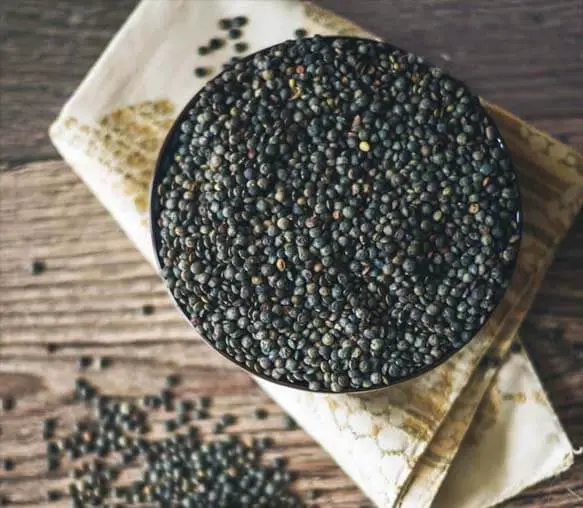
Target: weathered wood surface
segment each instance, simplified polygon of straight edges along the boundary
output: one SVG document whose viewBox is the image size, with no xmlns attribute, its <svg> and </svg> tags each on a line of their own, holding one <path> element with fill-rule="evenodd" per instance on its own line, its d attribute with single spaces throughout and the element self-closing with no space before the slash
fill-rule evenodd
<svg viewBox="0 0 583 508">
<path fill-rule="evenodd" d="M 84 407 L 66 405 L 65 401 L 71 397 L 75 377 L 81 375 L 111 395 L 135 396 L 159 392 L 168 373 L 179 373 L 183 379 L 176 395 L 190 398 L 211 394 L 214 398 L 211 414 L 219 415 L 227 411 L 240 417 L 232 432 L 249 437 L 272 435 L 276 441 L 275 454 L 284 453 L 290 460 L 290 467 L 301 472 L 298 489 L 317 488 L 324 493 L 319 500 L 323 506 L 353 507 L 366 502 L 365 498 L 316 443 L 301 431 L 283 431 L 282 412 L 255 384 L 248 375 L 222 358 L 193 336 L 170 302 L 159 278 L 84 185 L 63 162 L 32 163 L 16 171 L 0 174 L 0 258 L 2 262 L 0 268 L 0 398 L 9 395 L 16 398 L 16 409 L 0 414 L 0 457 L 12 457 L 17 465 L 11 473 L 0 470 L 0 492 L 27 506 L 41 503 L 47 488 L 67 486 L 67 477 L 58 474 L 52 479 L 46 474 L 41 427 L 44 417 L 58 417 L 60 434 L 72 429 L 73 421 L 84 414 Z M 112 358 L 112 368 L 101 371 L 93 367 L 80 374 L 74 361 L 81 355 Z M 46 272 L 33 276 L 29 270 L 33 258 L 46 261 Z M 253 417 L 255 407 L 265 407 L 271 416 L 262 422 Z M 148 316 L 142 314 L 143 305 L 153 305 L 155 312 Z M 154 422 L 169 417 L 163 413 L 153 415 Z M 203 428 L 210 429 L 210 421 L 202 421 Z"/>
<path fill-rule="evenodd" d="M 572 145 L 583 151 L 583 60 L 580 53 L 583 42 L 583 3 L 579 0 L 528 0 L 478 0 L 470 2 L 463 0 L 402 0 L 394 1 L 372 0 L 320 0 L 318 4 L 331 9 L 395 44 L 425 56 L 463 79 L 484 97 L 557 136 L 566 136 Z M 96 0 L 89 2 L 70 0 L 3 0 L 0 4 L 0 29 L 2 57 L 0 61 L 0 145 L 3 160 L 10 164 L 58 157 L 47 136 L 47 127 L 136 4 L 136 0 Z"/>
<path fill-rule="evenodd" d="M 0 169 L 11 170 L 0 174 L 0 396 L 16 394 L 17 409 L 0 416 L 0 457 L 15 457 L 17 467 L 11 472 L 0 471 L 0 493 L 7 493 L 22 506 L 39 505 L 48 487 L 67 484 L 63 477 L 50 478 L 44 474 L 40 425 L 44 416 L 58 416 L 66 429 L 81 410 L 64 404 L 76 375 L 75 360 L 80 354 L 112 356 L 113 368 L 103 372 L 90 369 L 86 375 L 109 393 L 139 394 L 159 389 L 167 373 L 179 371 L 186 380 L 181 390 L 188 395 L 214 393 L 217 414 L 225 407 L 242 417 L 233 431 L 250 436 L 264 432 L 277 433 L 278 449 L 291 457 L 291 466 L 301 471 L 300 489 L 321 488 L 320 506 L 368 506 L 366 499 L 330 459 L 303 431 L 282 431 L 281 412 L 247 377 L 193 338 L 167 299 L 160 281 L 93 196 L 57 156 L 46 135 L 47 126 L 135 5 L 135 0 L 80 2 L 72 0 L 11 0 L 0 2 Z M 475 2 L 422 0 L 418 2 L 320 0 L 322 5 L 333 9 L 396 44 L 426 55 L 469 82 L 480 94 L 583 150 L 583 60 L 583 6 L 580 1 L 483 1 Z M 524 327 L 525 341 L 566 430 L 576 446 L 583 446 L 583 221 L 581 214 L 558 252 Z M 519 495 L 509 506 L 583 506 L 583 462 L 580 458 L 569 472 Z M 249 415 L 257 404 L 267 408 L 271 415 L 264 428 Z M 29 274 L 29 262 L 36 258 L 46 260 L 47 272 L 37 276 Z M 141 314 L 143 304 L 154 305 L 155 313 L 147 317 Z M 54 353 L 47 353 L 47 343 L 59 346 Z"/>
</svg>

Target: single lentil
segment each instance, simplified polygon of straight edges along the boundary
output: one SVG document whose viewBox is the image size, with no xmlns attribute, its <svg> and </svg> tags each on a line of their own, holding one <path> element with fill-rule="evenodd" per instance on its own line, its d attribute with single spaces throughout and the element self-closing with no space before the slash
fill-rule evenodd
<svg viewBox="0 0 583 508">
<path fill-rule="evenodd" d="M 248 45 L 247 43 L 243 42 L 237 42 L 234 46 L 234 50 L 238 53 L 243 53 L 247 51 L 249 46 Z"/>
<path fill-rule="evenodd" d="M 181 381 L 181 377 L 177 374 L 171 374 L 166 377 L 166 386 L 170 388 L 171 388 L 175 387 L 179 385 Z"/>
<path fill-rule="evenodd" d="M 48 418 L 43 421 L 42 430 L 42 437 L 45 441 L 49 440 L 53 438 L 55 433 L 57 421 L 55 418 Z"/>
<path fill-rule="evenodd" d="M 218 25 L 221 30 L 227 30 L 231 28 L 232 26 L 232 22 L 231 20 L 227 18 L 224 18 L 219 20 Z"/>
<path fill-rule="evenodd" d="M 48 354 L 52 354 L 56 352 L 58 349 L 58 345 L 54 343 L 47 343 L 46 346 L 46 350 Z"/>
<path fill-rule="evenodd" d="M 220 48 L 224 46 L 225 42 L 223 39 L 219 38 L 211 38 L 209 42 L 208 46 L 211 50 L 215 50 Z"/>
<path fill-rule="evenodd" d="M 256 408 L 254 411 L 254 415 L 256 419 L 261 420 L 263 420 L 267 418 L 268 416 L 268 411 L 263 408 Z"/>
<path fill-rule="evenodd" d="M 77 360 L 77 369 L 80 370 L 85 370 L 92 365 L 94 359 L 90 356 L 85 355 L 80 357 Z"/>
<path fill-rule="evenodd" d="M 33 275 L 39 275 L 43 273 L 46 269 L 46 265 L 45 261 L 37 259 L 30 262 L 30 273 Z"/>
<path fill-rule="evenodd" d="M 155 308 L 153 305 L 149 304 L 145 304 L 141 307 L 141 311 L 142 315 L 147 316 L 154 314 L 155 310 Z"/>
<path fill-rule="evenodd" d="M 51 502 L 60 500 L 63 496 L 63 495 L 62 491 L 52 489 L 47 492 L 47 501 L 51 501 Z"/>
<path fill-rule="evenodd" d="M 231 28 L 228 33 L 228 37 L 233 40 L 240 39 L 242 35 L 242 31 L 240 29 L 236 28 Z"/>
<path fill-rule="evenodd" d="M 111 367 L 111 366 L 113 362 L 111 358 L 106 356 L 103 356 L 98 358 L 98 368 L 101 370 L 107 369 L 107 368 Z"/>
<path fill-rule="evenodd" d="M 0 399 L 0 403 L 2 411 L 4 412 L 8 412 L 14 409 L 16 405 L 16 402 L 13 396 L 8 395 Z"/>
<path fill-rule="evenodd" d="M 225 427 L 233 425 L 237 422 L 237 420 L 235 416 L 231 414 L 223 414 L 220 418 L 220 420 L 221 424 Z"/>
<path fill-rule="evenodd" d="M 208 76 L 210 73 L 211 72 L 209 68 L 205 67 L 198 67 L 194 69 L 195 76 L 200 78 Z"/>
<path fill-rule="evenodd" d="M 284 429 L 289 430 L 295 430 L 297 429 L 297 425 L 295 421 L 291 416 L 286 414 L 283 418 L 283 423 Z"/>
<path fill-rule="evenodd" d="M 248 22 L 248 18 L 245 16 L 238 16 L 234 18 L 233 21 L 232 25 L 239 28 L 245 26 Z"/>
</svg>

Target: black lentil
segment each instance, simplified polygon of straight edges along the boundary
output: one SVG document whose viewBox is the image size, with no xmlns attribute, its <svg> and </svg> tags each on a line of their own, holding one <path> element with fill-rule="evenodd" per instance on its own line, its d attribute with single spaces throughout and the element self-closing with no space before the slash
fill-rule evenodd
<svg viewBox="0 0 583 508">
<path fill-rule="evenodd" d="M 107 368 L 111 367 L 111 366 L 113 362 L 111 358 L 106 356 L 103 356 L 98 358 L 98 368 L 101 370 L 107 369 Z"/>
<path fill-rule="evenodd" d="M 141 307 L 141 311 L 142 315 L 148 316 L 154 314 L 155 310 L 155 308 L 153 305 L 149 304 L 145 304 Z"/>
<path fill-rule="evenodd" d="M 208 76 L 211 72 L 211 71 L 209 68 L 205 67 L 198 67 L 194 69 L 195 76 L 200 78 Z"/>
<path fill-rule="evenodd" d="M 98 388 L 80 377 L 75 383 L 76 391 L 91 389 L 93 394 L 91 405 L 96 411 L 96 417 L 78 420 L 73 431 L 61 440 L 47 443 L 47 469 L 54 472 L 61 467 L 60 458 L 65 453 L 73 460 L 82 459 L 84 463 L 71 466 L 68 493 L 73 506 L 129 506 L 146 503 L 162 506 L 236 506 L 247 507 L 262 506 L 303 507 L 302 500 L 289 489 L 296 476 L 286 469 L 286 460 L 282 457 L 275 458 L 271 466 L 265 465 L 261 453 L 273 444 L 269 437 L 259 438 L 249 447 L 235 435 L 203 441 L 197 428 L 191 425 L 182 433 L 176 433 L 176 420 L 172 419 L 164 421 L 168 435 L 164 439 L 150 440 L 132 434 L 136 424 L 148 425 L 147 415 L 139 408 L 149 406 L 156 396 L 144 396 L 134 400 L 120 400 L 100 394 Z M 218 434 L 237 421 L 234 415 L 224 414 L 215 423 L 213 431 Z M 134 481 L 121 485 L 116 484 L 123 470 L 129 468 L 138 469 L 140 476 Z M 192 410 L 194 404 L 191 399 L 176 400 L 178 418 Z M 64 492 L 50 489 L 46 493 L 46 500 L 57 501 L 64 497 Z M 112 451 L 118 452 L 121 459 L 113 463 L 104 459 Z M 167 377 L 167 385 L 174 386 L 179 382 L 179 376 L 173 375 Z M 211 398 L 202 397 L 197 401 L 199 406 L 209 407 Z M 165 388 L 158 399 L 176 398 Z M 8 471 L 14 466 L 9 459 L 4 459 L 4 466 Z"/>
<path fill-rule="evenodd" d="M 93 362 L 93 358 L 90 356 L 82 356 L 77 359 L 77 366 L 78 370 L 84 370 L 91 366 Z"/>
<path fill-rule="evenodd" d="M 206 46 L 202 46 L 198 48 L 197 51 L 200 56 L 204 56 L 208 54 L 210 51 L 210 49 Z"/>
<path fill-rule="evenodd" d="M 43 273 L 46 269 L 46 265 L 45 261 L 37 259 L 36 260 L 32 260 L 30 264 L 30 273 L 33 275 L 39 275 Z"/>
<path fill-rule="evenodd" d="M 227 413 L 228 414 L 223 414 L 220 418 L 220 420 L 221 424 L 225 427 L 233 425 L 237 422 L 237 420 L 235 416 Z"/>
<path fill-rule="evenodd" d="M 294 36 L 297 38 L 302 38 L 306 37 L 308 33 L 307 30 L 306 30 L 302 28 L 299 28 L 294 31 Z"/>
<path fill-rule="evenodd" d="M 232 25 L 232 21 L 231 20 L 227 18 L 224 18 L 219 20 L 218 25 L 221 30 L 226 30 L 230 29 Z"/>
<path fill-rule="evenodd" d="M 219 38 L 212 38 L 209 42 L 208 46 L 211 50 L 215 50 L 220 48 L 224 46 L 225 42 L 223 39 Z"/>
<path fill-rule="evenodd" d="M 166 385 L 170 388 L 175 387 L 180 383 L 181 379 L 180 375 L 175 374 L 171 374 L 166 377 Z"/>
<path fill-rule="evenodd" d="M 202 396 L 195 401 L 196 407 L 200 409 L 207 409 L 211 406 L 212 402 L 212 397 L 206 396 Z"/>
<path fill-rule="evenodd" d="M 11 471 L 14 469 L 15 465 L 14 460 L 10 458 L 6 458 L 2 460 L 2 466 L 5 471 Z"/>
<path fill-rule="evenodd" d="M 255 418 L 259 420 L 263 420 L 267 418 L 268 416 L 268 411 L 263 408 L 256 408 L 254 412 L 254 414 Z"/>
<path fill-rule="evenodd" d="M 1 408 L 3 412 L 7 412 L 11 411 L 15 408 L 16 404 L 15 398 L 9 395 L 0 399 L 0 402 Z"/>
<path fill-rule="evenodd" d="M 234 50 L 238 53 L 243 53 L 247 51 L 249 46 L 248 45 L 247 43 L 243 42 L 237 42 L 234 46 Z"/>
<path fill-rule="evenodd" d="M 238 28 L 245 26 L 248 22 L 248 18 L 245 16 L 236 16 L 232 21 L 232 26 L 236 27 L 240 27 Z"/>
<path fill-rule="evenodd" d="M 42 430 L 42 436 L 43 440 L 49 440 L 53 438 L 55 432 L 57 421 L 55 418 L 48 418 L 43 421 Z"/>
<path fill-rule="evenodd" d="M 48 354 L 52 354 L 56 352 L 58 349 L 58 345 L 54 343 L 47 343 L 46 346 L 46 350 Z"/>
<path fill-rule="evenodd" d="M 157 195 L 161 203 L 159 253 L 164 281 L 195 327 L 220 351 L 251 371 L 276 381 L 312 390 L 338 392 L 388 386 L 441 362 L 473 338 L 502 297 L 513 270 L 520 236 L 518 187 L 509 154 L 479 101 L 462 83 L 410 54 L 375 41 L 313 37 L 282 43 L 240 61 L 206 85 L 178 123 L 184 134 L 174 147 L 175 159 L 165 167 Z"/>
<path fill-rule="evenodd" d="M 63 496 L 63 495 L 62 491 L 58 490 L 49 490 L 47 493 L 47 501 L 56 501 L 60 500 Z"/>
<path fill-rule="evenodd" d="M 234 29 L 230 29 L 228 33 L 228 37 L 233 40 L 240 39 L 242 35 L 242 31 L 241 30 L 237 28 L 232 28 Z"/>
<path fill-rule="evenodd" d="M 170 420 L 166 420 L 164 424 L 166 432 L 173 432 L 177 427 L 178 426 L 176 421 L 172 419 L 168 419 Z"/>
<path fill-rule="evenodd" d="M 297 429 L 297 425 L 295 421 L 291 416 L 286 414 L 283 418 L 283 423 L 284 429 L 289 430 L 293 430 Z"/>
<path fill-rule="evenodd" d="M 319 494 L 319 491 L 315 489 L 310 489 L 305 492 L 305 496 L 306 500 L 311 501 L 312 501 L 318 498 Z"/>
<path fill-rule="evenodd" d="M 193 420 L 203 420 L 208 418 L 209 417 L 208 412 L 204 409 L 195 409 L 191 414 Z"/>
</svg>

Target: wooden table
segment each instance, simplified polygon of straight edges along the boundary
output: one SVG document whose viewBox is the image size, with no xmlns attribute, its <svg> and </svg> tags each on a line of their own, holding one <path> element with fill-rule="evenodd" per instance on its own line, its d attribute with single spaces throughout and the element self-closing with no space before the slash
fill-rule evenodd
<svg viewBox="0 0 583 508">
<path fill-rule="evenodd" d="M 18 401 L 15 410 L 0 414 L 0 457 L 14 457 L 17 466 L 10 472 L 0 471 L 0 493 L 8 494 L 19 507 L 40 505 L 48 487 L 68 484 L 64 475 L 46 476 L 39 428 L 43 417 L 58 416 L 62 428 L 69 427 L 82 410 L 66 404 L 76 373 L 75 361 L 80 355 L 111 356 L 114 365 L 104 373 L 91 368 L 84 374 L 108 392 L 131 395 L 159 389 L 166 374 L 178 371 L 186 379 L 180 389 L 183 395 L 214 394 L 216 413 L 225 407 L 243 417 L 235 430 L 249 436 L 277 432 L 277 451 L 284 451 L 301 474 L 299 489 L 315 487 L 322 491 L 320 506 L 350 507 L 369 506 L 363 495 L 303 431 L 282 431 L 282 412 L 242 373 L 195 341 L 169 302 L 160 281 L 93 196 L 60 159 L 46 136 L 49 124 L 135 5 L 135 0 L 4 0 L 0 6 L 1 48 L 0 77 L 0 398 L 12 393 Z M 425 55 L 468 82 L 478 93 L 583 151 L 583 4 L 580 0 L 544 1 L 443 1 L 319 0 L 321 5 L 332 8 L 395 44 Z M 576 447 L 583 443 L 583 218 L 581 214 L 560 248 L 524 326 L 530 330 L 527 346 L 565 428 Z M 583 460 L 579 459 L 571 471 L 521 494 L 507 506 L 583 506 Z M 266 407 L 271 414 L 264 427 L 249 415 L 256 406 Z M 32 258 L 46 260 L 47 272 L 34 276 L 28 272 Z M 144 304 L 155 307 L 152 315 L 143 315 Z"/>
</svg>

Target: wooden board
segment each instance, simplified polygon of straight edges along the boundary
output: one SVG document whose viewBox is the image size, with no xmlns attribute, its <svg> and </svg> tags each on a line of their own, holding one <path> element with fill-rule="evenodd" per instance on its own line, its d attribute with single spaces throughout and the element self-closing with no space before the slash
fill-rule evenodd
<svg viewBox="0 0 583 508">
<path fill-rule="evenodd" d="M 322 491 L 318 505 L 350 508 L 370 505 L 350 480 L 303 431 L 283 431 L 280 411 L 246 376 L 194 339 L 171 305 L 158 278 L 89 191 L 58 158 L 46 135 L 48 125 L 134 6 L 135 0 L 80 2 L 73 0 L 6 0 L 0 3 L 0 162 L 0 190 L 0 397 L 13 393 L 17 399 L 16 410 L 0 415 L 0 457 L 14 457 L 17 467 L 11 472 L 0 471 L 0 493 L 8 493 L 23 506 L 41 505 L 48 487 L 67 484 L 60 474 L 50 479 L 44 472 L 40 427 L 43 417 L 58 416 L 63 432 L 83 411 L 64 403 L 71 393 L 78 355 L 107 355 L 113 359 L 113 368 L 103 372 L 91 369 L 85 375 L 109 393 L 135 395 L 160 389 L 167 373 L 180 372 L 186 380 L 179 390 L 183 395 L 214 394 L 216 414 L 225 408 L 241 417 L 233 431 L 245 435 L 276 434 L 276 453 L 285 453 L 300 472 L 299 490 L 316 487 Z M 583 17 L 579 0 L 519 2 L 498 0 L 477 2 L 422 0 L 418 2 L 367 0 L 320 0 L 322 5 L 333 9 L 392 42 L 425 55 L 469 82 L 480 94 L 583 150 L 583 62 L 580 57 Z M 562 422 L 575 446 L 583 446 L 583 220 L 581 214 L 559 251 L 523 328 L 524 339 Z M 507 506 L 583 506 L 583 462 L 580 457 L 568 473 L 522 493 Z M 28 270 L 31 259 L 45 259 L 48 271 L 33 277 Z M 256 406 L 266 407 L 271 415 L 263 427 L 250 414 Z M 155 306 L 155 313 L 145 317 L 140 310 L 146 304 Z M 47 352 L 47 343 L 59 346 L 54 353 Z"/>
<path fill-rule="evenodd" d="M 215 396 L 215 414 L 227 410 L 241 417 L 233 431 L 246 436 L 275 435 L 278 451 L 290 457 L 291 466 L 301 472 L 298 489 L 317 488 L 322 491 L 321 506 L 366 506 L 366 500 L 316 443 L 301 431 L 283 431 L 281 411 L 257 387 L 249 377 L 194 338 L 169 301 L 158 277 L 80 180 L 62 162 L 33 163 L 16 171 L 0 174 L 0 260 L 0 315 L 1 331 L 0 396 L 16 396 L 17 408 L 0 416 L 2 456 L 14 458 L 17 467 L 10 473 L 0 472 L 1 490 L 8 492 L 13 499 L 30 505 L 40 501 L 49 486 L 67 484 L 61 476 L 51 480 L 44 472 L 43 444 L 40 438 L 41 421 L 48 416 L 59 418 L 61 434 L 83 413 L 83 408 L 66 405 L 78 373 L 75 360 L 81 355 L 109 356 L 114 365 L 104 372 L 91 368 L 82 375 L 109 393 L 133 397 L 160 390 L 167 374 L 178 372 L 184 379 L 178 394 L 190 397 L 208 394 Z M 583 331 L 582 294 L 583 267 L 571 268 L 582 253 L 583 223 L 581 219 L 560 252 L 525 327 L 524 334 L 552 398 L 575 444 L 583 442 L 583 426 L 581 352 Z M 582 488 L 583 464 L 579 463 L 563 477 L 519 496 L 518 504 L 549 498 L 565 506 L 577 506 L 576 492 Z M 266 407 L 271 415 L 264 425 L 253 418 L 252 411 L 257 406 Z M 32 259 L 45 260 L 47 271 L 34 277 L 29 270 Z M 156 311 L 147 317 L 142 314 L 143 305 L 152 305 Z M 562 326 L 567 327 L 563 338 L 551 332 Z M 57 348 L 51 354 L 47 345 Z"/>
<path fill-rule="evenodd" d="M 528 0 L 447 0 L 318 0 L 319 4 L 335 11 L 394 44 L 423 55 L 464 80 L 482 96 L 555 135 L 565 136 L 578 150 L 583 150 L 583 60 L 580 53 L 583 40 L 583 5 L 580 0 Z M 57 156 L 46 134 L 47 127 L 136 4 L 138 0 L 95 0 L 88 2 L 72 0 L 4 0 L 0 4 L 0 24 L 2 31 L 0 69 L 1 104 L 0 111 L 0 138 L 2 159 L 10 165 Z"/>
<path fill-rule="evenodd" d="M 167 374 L 178 373 L 184 379 L 176 394 L 189 398 L 211 394 L 215 398 L 211 413 L 219 415 L 227 411 L 240 417 L 232 431 L 246 437 L 269 435 L 276 440 L 275 454 L 284 453 L 290 460 L 290 467 L 301 472 L 298 489 L 316 488 L 324 492 L 319 501 L 322 505 L 352 507 L 366 503 L 365 498 L 316 443 L 301 431 L 283 430 L 283 413 L 255 384 L 248 375 L 216 354 L 200 340 L 195 338 L 171 304 L 158 277 L 80 180 L 61 162 L 33 163 L 25 168 L 0 175 L 0 228 L 2 239 L 0 246 L 0 316 L 1 330 L 0 353 L 0 398 L 10 395 L 16 398 L 16 409 L 0 415 L 0 457 L 12 457 L 17 465 L 11 473 L 0 470 L 0 492 L 9 494 L 13 500 L 30 506 L 41 503 L 47 488 L 67 486 L 67 478 L 60 474 L 50 479 L 45 472 L 44 444 L 41 438 L 42 419 L 50 416 L 59 418 L 59 435 L 71 430 L 74 420 L 84 414 L 83 406 L 71 406 L 64 403 L 72 394 L 74 380 L 79 374 L 75 361 L 80 355 L 107 356 L 114 362 L 105 372 L 92 368 L 80 374 L 111 395 L 134 396 L 160 392 Z M 28 265 L 33 258 L 46 261 L 46 272 L 33 277 Z M 271 416 L 262 422 L 253 417 L 255 407 L 265 407 Z M 143 305 L 154 305 L 155 312 L 148 317 L 142 314 Z M 169 417 L 162 413 L 152 416 L 155 422 Z M 47 344 L 56 345 L 56 352 L 48 353 Z M 209 430 L 210 422 L 203 422 L 203 428 Z"/>
</svg>

